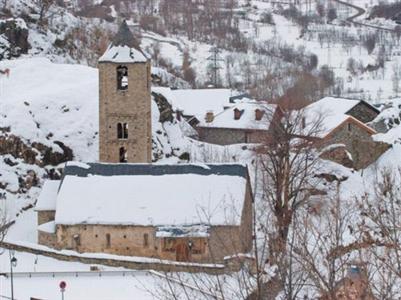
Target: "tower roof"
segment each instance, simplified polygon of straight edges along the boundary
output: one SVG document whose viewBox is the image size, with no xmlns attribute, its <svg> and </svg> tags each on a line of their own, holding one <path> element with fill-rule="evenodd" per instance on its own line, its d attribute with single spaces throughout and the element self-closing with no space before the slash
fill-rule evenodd
<svg viewBox="0 0 401 300">
<path fill-rule="evenodd" d="M 124 20 L 121 24 L 118 31 L 113 40 L 112 43 L 113 46 L 127 46 L 131 48 L 135 48 L 139 49 L 139 45 L 137 41 L 132 33 L 129 28 L 126 21 Z"/>
<path fill-rule="evenodd" d="M 121 24 L 119 29 L 117 33 L 108 48 L 103 55 L 99 58 L 99 62 L 127 63 L 145 62 L 149 59 L 148 55 L 143 52 L 140 48 L 137 40 L 132 33 L 129 28 L 125 19 Z"/>
</svg>

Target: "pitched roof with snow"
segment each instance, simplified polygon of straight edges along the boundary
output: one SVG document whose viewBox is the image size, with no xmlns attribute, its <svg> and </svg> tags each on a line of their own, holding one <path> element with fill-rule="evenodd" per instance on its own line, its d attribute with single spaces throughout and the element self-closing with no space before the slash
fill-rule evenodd
<svg viewBox="0 0 401 300">
<path fill-rule="evenodd" d="M 56 210 L 56 199 L 60 182 L 59 180 L 47 180 L 49 181 L 45 181 L 44 186 L 43 184 L 42 190 L 38 198 L 37 203 L 35 209 L 37 211 L 52 211 Z"/>
<path fill-rule="evenodd" d="M 127 63 L 143 63 L 148 61 L 148 56 L 140 49 L 137 41 L 130 30 L 125 20 L 120 27 L 118 32 L 109 46 L 105 53 L 99 58 L 99 62 Z"/>
<path fill-rule="evenodd" d="M 321 137 L 325 137 L 327 135 L 339 126 L 348 119 L 350 119 L 364 127 L 373 131 L 374 133 L 374 130 L 352 116 L 348 115 L 347 113 L 356 106 L 361 103 L 367 103 L 360 100 L 349 99 L 329 97 L 326 97 L 309 105 L 304 108 L 306 122 L 312 126 L 315 122 L 319 122 L 321 126 L 319 134 Z"/>
<path fill-rule="evenodd" d="M 222 112 L 225 108 L 233 106 L 235 103 L 230 102 L 230 98 L 238 94 L 237 92 L 229 89 L 184 89 L 172 90 L 168 88 L 161 88 L 156 87 L 152 88 L 153 92 L 162 94 L 170 103 L 175 110 L 177 109 L 182 111 L 184 115 L 190 116 L 194 116 L 199 120 L 203 120 L 207 112 L 212 111 L 216 114 Z"/>
<path fill-rule="evenodd" d="M 277 105 L 258 102 L 243 102 L 235 105 L 214 116 L 213 121 L 207 122 L 203 118 L 198 126 L 198 127 L 217 128 L 244 129 L 257 130 L 267 130 L 269 129 L 272 118 L 277 107 Z M 261 116 L 260 120 L 256 119 L 257 110 L 261 111 Z M 239 117 L 238 119 L 234 118 L 236 109 L 238 111 Z"/>
<path fill-rule="evenodd" d="M 66 164 L 64 175 L 57 198 L 56 224 L 72 225 L 77 224 L 132 225 L 190 225 L 197 224 L 220 225 L 240 225 L 242 208 L 244 203 L 247 181 L 247 168 L 241 165 L 233 164 L 199 165 L 194 164 L 172 165 L 130 164 L 96 164 L 90 163 L 85 166 Z"/>
</svg>

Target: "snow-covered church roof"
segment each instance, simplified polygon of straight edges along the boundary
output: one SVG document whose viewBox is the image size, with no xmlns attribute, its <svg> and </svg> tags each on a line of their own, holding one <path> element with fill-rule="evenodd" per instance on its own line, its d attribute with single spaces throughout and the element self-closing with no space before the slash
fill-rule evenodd
<svg viewBox="0 0 401 300">
<path fill-rule="evenodd" d="M 139 45 L 129 28 L 126 22 L 127 21 L 123 21 L 120 27 L 118 32 L 111 43 L 108 48 L 103 55 L 99 58 L 99 62 L 128 63 L 143 63 L 148 61 L 149 59 L 148 55 L 141 50 Z"/>
<path fill-rule="evenodd" d="M 130 225 L 152 225 L 156 226 L 171 225 L 192 225 L 196 224 L 219 225 L 239 225 L 245 198 L 248 174 L 246 166 L 235 164 L 222 164 L 200 165 L 193 164 L 171 165 L 131 164 L 107 164 L 93 163 L 85 165 L 70 163 L 65 166 L 64 174 L 57 198 L 57 206 L 55 220 L 56 224 L 72 225 L 77 224 Z"/>
</svg>

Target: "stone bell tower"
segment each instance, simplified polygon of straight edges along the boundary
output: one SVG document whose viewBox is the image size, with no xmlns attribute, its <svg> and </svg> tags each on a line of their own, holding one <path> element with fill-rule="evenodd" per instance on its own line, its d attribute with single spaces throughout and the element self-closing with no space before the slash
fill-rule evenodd
<svg viewBox="0 0 401 300">
<path fill-rule="evenodd" d="M 99 162 L 122 163 L 150 163 L 152 159 L 151 100 L 151 77 L 150 73 L 151 63 L 147 55 L 141 51 L 133 35 L 124 21 L 113 41 L 98 62 L 99 74 Z"/>
</svg>

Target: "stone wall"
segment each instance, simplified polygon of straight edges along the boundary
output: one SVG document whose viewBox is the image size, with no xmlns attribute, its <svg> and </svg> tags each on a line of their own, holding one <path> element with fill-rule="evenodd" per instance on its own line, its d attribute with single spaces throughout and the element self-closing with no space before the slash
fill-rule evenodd
<svg viewBox="0 0 401 300">
<path fill-rule="evenodd" d="M 56 248 L 57 244 L 57 240 L 56 235 L 55 233 L 50 233 L 42 231 L 38 231 L 38 242 L 40 245 L 44 245 L 52 248 Z"/>
<path fill-rule="evenodd" d="M 198 127 L 197 129 L 200 140 L 209 143 L 221 145 L 225 145 L 247 143 L 257 143 L 261 142 L 265 139 L 266 135 L 266 131 L 236 129 L 226 128 Z"/>
<path fill-rule="evenodd" d="M 114 259 L 108 258 L 91 257 L 88 255 L 83 256 L 71 254 L 73 253 L 64 254 L 58 251 L 54 251 L 50 249 L 36 248 L 9 243 L 1 242 L 1 248 L 9 249 L 21 252 L 26 252 L 38 255 L 41 255 L 64 261 L 71 261 L 80 262 L 86 264 L 102 265 L 114 267 L 120 267 L 137 270 L 154 270 L 166 272 L 186 272 L 195 273 L 199 272 L 211 274 L 224 274 L 230 272 L 237 272 L 240 268 L 240 264 L 232 265 L 229 268 L 223 265 L 187 264 L 181 262 L 145 261 L 140 261 L 128 260 L 123 257 L 121 259 L 115 258 Z"/>
<path fill-rule="evenodd" d="M 150 163 L 152 159 L 151 151 L 152 143 L 151 117 L 150 60 L 146 63 L 138 63 L 124 64 L 128 69 L 128 90 L 117 90 L 117 73 L 116 68 L 121 64 L 107 63 L 99 63 L 99 153 L 101 162 L 106 162 L 119 163 L 119 148 L 124 146 L 127 150 L 127 161 L 133 163 Z M 117 123 L 128 123 L 128 139 L 124 140 L 117 138 Z"/>
<path fill-rule="evenodd" d="M 38 225 L 39 225 L 50 222 L 55 220 L 55 211 L 39 211 L 37 212 L 38 216 Z"/>
<path fill-rule="evenodd" d="M 372 139 L 372 133 L 352 119 L 349 119 L 335 130 L 327 137 L 323 141 L 322 146 L 325 146 L 335 144 L 344 144 L 348 152 L 351 154 L 355 169 L 365 168 L 372 163 L 382 154 L 390 148 L 390 145 L 384 143 L 376 142 Z"/>
</svg>

